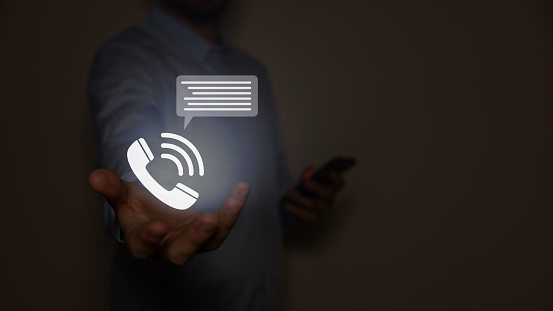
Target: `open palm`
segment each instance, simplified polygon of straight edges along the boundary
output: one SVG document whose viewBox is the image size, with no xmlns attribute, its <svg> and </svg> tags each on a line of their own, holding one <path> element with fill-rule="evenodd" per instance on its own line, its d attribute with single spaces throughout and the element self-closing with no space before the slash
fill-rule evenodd
<svg viewBox="0 0 553 311">
<path fill-rule="evenodd" d="M 89 183 L 93 190 L 104 196 L 115 211 L 123 234 L 124 241 L 132 255 L 138 258 L 155 257 L 175 264 L 182 265 L 192 258 L 195 254 L 216 249 L 224 240 L 236 222 L 240 213 L 246 202 L 250 186 L 244 182 L 237 183 L 233 188 L 229 197 L 222 204 L 216 214 L 212 213 L 203 213 L 193 207 L 183 210 L 176 210 L 161 202 L 142 186 L 122 180 L 115 172 L 103 169 L 97 169 L 90 174 Z"/>
</svg>

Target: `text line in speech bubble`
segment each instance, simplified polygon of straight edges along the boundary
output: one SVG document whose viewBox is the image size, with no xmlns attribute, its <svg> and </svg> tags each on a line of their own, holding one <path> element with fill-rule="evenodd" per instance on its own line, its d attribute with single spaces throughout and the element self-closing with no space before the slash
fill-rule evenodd
<svg viewBox="0 0 553 311">
<path fill-rule="evenodd" d="M 176 80 L 176 107 L 177 115 L 185 118 L 185 129 L 194 117 L 255 117 L 258 113 L 258 78 L 254 75 L 179 75 Z"/>
</svg>

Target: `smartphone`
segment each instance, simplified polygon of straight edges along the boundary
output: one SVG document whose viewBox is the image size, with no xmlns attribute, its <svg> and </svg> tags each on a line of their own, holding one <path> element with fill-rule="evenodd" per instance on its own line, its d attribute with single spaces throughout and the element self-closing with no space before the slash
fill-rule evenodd
<svg viewBox="0 0 553 311">
<path fill-rule="evenodd" d="M 324 165 L 319 169 L 311 172 L 307 172 L 303 177 L 304 180 L 312 180 L 323 184 L 329 182 L 330 175 L 333 171 L 341 175 L 350 169 L 356 164 L 356 160 L 354 158 L 344 157 L 335 157 Z M 312 195 L 308 190 L 303 187 L 300 182 L 296 187 L 300 193 L 307 195 Z"/>
</svg>

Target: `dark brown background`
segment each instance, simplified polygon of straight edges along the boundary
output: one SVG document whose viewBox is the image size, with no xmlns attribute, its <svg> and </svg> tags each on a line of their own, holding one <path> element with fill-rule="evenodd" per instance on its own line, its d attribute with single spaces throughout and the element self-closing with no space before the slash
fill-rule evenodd
<svg viewBox="0 0 553 311">
<path fill-rule="evenodd" d="M 234 42 L 264 61 L 272 73 L 286 145 L 288 169 L 297 175 L 306 163 L 320 165 L 336 154 L 353 155 L 360 161 L 358 167 L 347 175 L 348 185 L 338 199 L 334 210 L 319 224 L 297 228 L 289 232 L 286 256 L 289 310 L 552 310 L 553 304 L 552 194 L 552 105 L 553 7 L 550 1 L 366 1 L 298 0 L 294 1 L 238 0 L 227 16 L 227 30 Z M 93 166 L 95 148 L 85 95 L 87 75 L 93 55 L 101 43 L 127 27 L 146 18 L 149 2 L 126 0 L 113 1 L 4 1 L 0 3 L 0 81 L 1 125 L 0 304 L 1 310 L 106 310 L 113 241 L 102 233 L 96 196 L 87 187 L 86 177 Z"/>
</svg>

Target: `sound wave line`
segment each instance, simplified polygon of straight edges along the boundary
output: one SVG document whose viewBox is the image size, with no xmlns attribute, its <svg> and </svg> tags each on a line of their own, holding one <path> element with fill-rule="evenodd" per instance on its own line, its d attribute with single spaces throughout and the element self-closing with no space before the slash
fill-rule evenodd
<svg viewBox="0 0 553 311">
<path fill-rule="evenodd" d="M 164 153 L 165 154 L 161 154 L 161 158 L 166 159 L 168 159 L 174 162 L 177 167 L 178 171 L 178 175 L 181 176 L 183 175 L 183 167 L 181 162 L 174 156 L 173 155 Z"/>
<path fill-rule="evenodd" d="M 190 156 L 181 148 L 175 145 L 167 143 L 163 143 L 162 142 L 161 147 L 167 149 L 171 149 L 177 152 L 185 158 L 188 168 L 189 172 L 189 176 L 193 176 L 194 174 L 194 170 Z"/>
<path fill-rule="evenodd" d="M 199 168 L 199 176 L 203 176 L 205 172 L 204 170 L 204 166 L 202 158 L 198 150 L 197 149 L 191 142 L 184 138 L 178 135 L 170 133 L 162 133 L 161 136 L 163 138 L 169 138 L 177 140 L 183 143 L 191 149 L 198 162 Z M 188 159 L 190 159 L 190 157 L 186 154 L 187 158 L 188 157 L 187 162 L 188 164 Z M 191 164 L 189 164 L 189 167 L 191 167 Z M 162 146 L 163 148 L 163 143 Z M 184 152 L 182 149 L 181 150 Z"/>
</svg>

